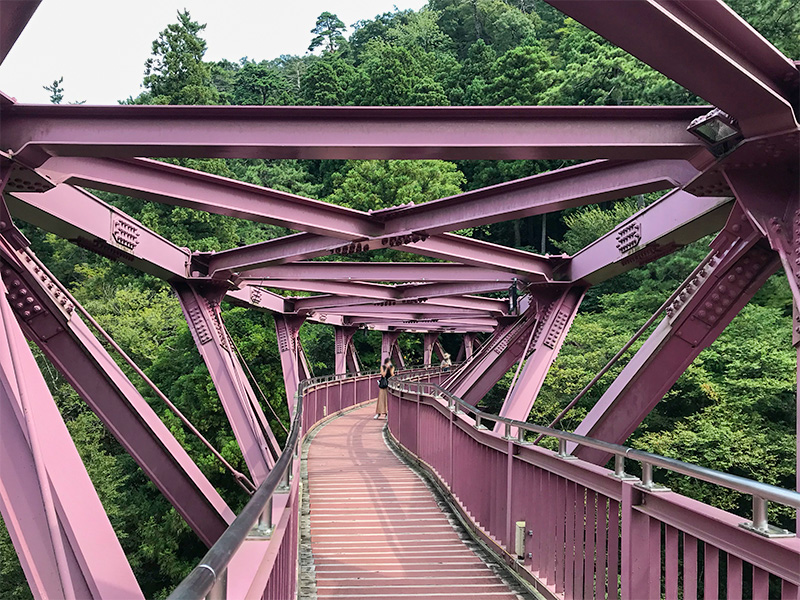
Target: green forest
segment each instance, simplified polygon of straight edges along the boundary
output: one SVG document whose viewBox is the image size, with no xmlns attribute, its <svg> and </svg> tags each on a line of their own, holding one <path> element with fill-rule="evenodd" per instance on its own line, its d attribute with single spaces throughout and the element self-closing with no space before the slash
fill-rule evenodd
<svg viewBox="0 0 800 600">
<path fill-rule="evenodd" d="M 349 25 L 327 11 L 310 25 L 307 55 L 206 61 L 205 27 L 184 10 L 171 23 L 154 25 L 151 56 L 142 56 L 144 71 L 140 94 L 120 101 L 124 104 L 319 105 L 603 105 L 705 104 L 700 99 L 539 0 L 431 0 L 421 11 L 397 10 Z M 792 301 L 782 271 L 774 276 L 712 346 L 699 356 L 627 444 L 794 490 L 795 486 L 796 356 L 791 344 Z M 208 374 L 169 285 L 21 223 L 38 256 L 159 387 L 238 470 L 247 471 Z M 146 597 L 163 598 L 188 573 L 206 549 L 51 364 L 33 350 Z M 427 201 L 565 166 L 568 161 L 338 161 L 328 160 L 190 159 L 169 162 L 361 210 Z M 590 290 L 528 420 L 547 425 L 649 317 L 707 253 L 707 238 Z M 572 254 L 656 198 L 656 194 L 459 231 L 463 235 L 537 253 Z M 284 228 L 95 192 L 176 244 L 201 251 L 221 250 L 292 233 Z M 288 418 L 274 326 L 271 315 L 225 305 L 224 320 L 263 393 L 286 424 Z M 800 24 L 796 0 L 731 0 L 729 4 L 790 58 L 800 58 Z M 123 368 L 233 508 L 238 511 L 248 499 L 232 478 L 127 366 Z M 0 599 L 31 597 L 5 527 L 0 527 Z M 316 376 L 333 372 L 333 328 L 306 323 L 300 333 Z M 677 479 L 666 481 L 675 490 L 732 511 L 748 514 L 747 500 L 734 493 Z M 573 429 L 639 345 L 635 346 L 562 421 L 562 428 Z M 379 364 L 380 333 L 363 331 L 354 338 L 364 368 Z M 407 363 L 422 363 L 422 335 L 405 334 L 399 339 Z M 426 259 L 385 249 L 346 258 L 365 261 Z M 512 377 L 509 373 L 483 402 L 488 409 L 498 410 Z M 64 102 L 69 93 L 57 78 L 49 87 L 54 103 Z M 788 513 L 774 509 L 772 522 L 793 528 Z M 458 352 L 459 336 L 446 334 L 442 342 L 451 353 Z"/>
</svg>

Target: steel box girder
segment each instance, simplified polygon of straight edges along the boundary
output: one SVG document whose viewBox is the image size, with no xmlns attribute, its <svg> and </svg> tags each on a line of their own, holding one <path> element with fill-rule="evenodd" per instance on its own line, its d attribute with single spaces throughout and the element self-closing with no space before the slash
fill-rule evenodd
<svg viewBox="0 0 800 600">
<path fill-rule="evenodd" d="M 528 107 L 392 107 L 118 106 L 61 105 L 57 106 L 15 104 L 6 108 L 0 146 L 11 149 L 25 164 L 37 168 L 51 156 L 138 157 L 357 159 L 568 159 L 689 159 L 706 150 L 686 129 L 687 123 L 709 111 L 709 107 L 632 107 L 628 106 Z"/>
<path fill-rule="evenodd" d="M 243 280 L 259 280 L 266 286 L 271 279 L 282 280 L 355 281 L 432 282 L 459 282 L 463 281 L 484 282 L 505 282 L 510 286 L 516 278 L 509 273 L 500 271 L 449 263 L 373 263 L 351 262 L 309 262 L 305 261 L 284 265 L 278 265 L 267 268 L 250 270 L 242 273 Z"/>
<path fill-rule="evenodd" d="M 553 6 L 704 99 L 712 103 L 737 119 L 746 137 L 794 129 L 798 124 L 791 105 L 796 103 L 797 86 L 800 75 L 795 65 L 720 0 L 638 0 L 626 2 L 624 11 L 613 3 L 590 0 L 546 0 Z"/>
</svg>

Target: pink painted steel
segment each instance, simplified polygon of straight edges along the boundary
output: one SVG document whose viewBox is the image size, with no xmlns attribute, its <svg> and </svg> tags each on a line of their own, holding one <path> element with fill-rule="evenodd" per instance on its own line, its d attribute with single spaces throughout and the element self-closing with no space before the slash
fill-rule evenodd
<svg viewBox="0 0 800 600">
<path fill-rule="evenodd" d="M 295 394 L 302 379 L 301 372 L 303 368 L 300 362 L 299 330 L 305 318 L 275 314 L 274 318 L 281 363 L 287 398 L 287 405 L 292 409 L 295 404 Z"/>
<path fill-rule="evenodd" d="M 560 107 L 345 107 L 156 106 L 52 106 L 15 104 L 4 111 L 4 127 L 0 135 L 0 147 L 13 150 L 27 164 L 38 167 L 51 156 L 150 157 L 357 159 L 423 158 L 457 159 L 593 159 L 598 157 L 631 160 L 654 159 L 687 159 L 706 152 L 698 140 L 686 131 L 686 124 L 709 111 L 709 107 L 564 106 Z"/>
<path fill-rule="evenodd" d="M 686 532 L 682 533 L 683 543 L 683 596 L 685 600 L 697 600 L 698 584 L 698 543 L 697 539 Z M 754 596 L 755 599 L 761 596 Z"/>
<path fill-rule="evenodd" d="M 537 326 L 542 316 L 538 306 L 534 305 L 521 315 L 513 324 L 503 328 L 496 328 L 493 336 L 470 361 L 454 372 L 453 376 L 445 382 L 444 387 L 455 395 L 474 405 L 479 401 L 520 358 L 533 328 Z"/>
<path fill-rule="evenodd" d="M 510 273 L 496 270 L 448 263 L 373 263 L 351 262 L 309 262 L 302 261 L 287 265 L 277 265 L 267 268 L 244 271 L 241 275 L 246 280 L 261 280 L 266 286 L 269 280 L 293 280 L 400 282 L 461 282 L 465 281 L 482 282 L 503 282 L 510 286 L 514 277 Z"/>
<path fill-rule="evenodd" d="M 596 566 L 595 565 L 595 537 L 597 522 L 597 493 L 587 488 L 586 495 L 585 541 L 584 560 L 584 598 L 595 598 L 595 589 L 594 578 Z"/>
<path fill-rule="evenodd" d="M 109 205 L 86 191 L 66 185 L 59 185 L 45 193 L 15 192 L 8 196 L 9 207 L 13 216 L 66 239 L 76 240 L 78 244 L 97 253 L 120 261 L 144 272 L 166 280 L 176 277 L 183 278 L 189 275 L 190 251 L 178 247 L 119 210 Z M 126 237 L 121 236 L 121 228 L 127 228 L 131 235 Z"/>
<path fill-rule="evenodd" d="M 21 33 L 41 2 L 41 0 L 4 0 L 0 5 L 0 64 L 4 61 L 6 57 Z"/>
<path fill-rule="evenodd" d="M 381 366 L 385 362 L 387 358 L 393 358 L 393 353 L 394 347 L 399 336 L 399 332 L 384 332 L 382 336 L 381 357 Z"/>
<path fill-rule="evenodd" d="M 489 432 L 474 430 L 471 418 L 451 412 L 440 400 L 405 391 L 401 400 L 394 391 L 390 396 L 389 429 L 396 438 L 423 461 L 451 492 L 455 501 L 490 541 L 506 552 L 513 553 L 513 540 L 509 535 L 509 522 L 523 519 L 534 534 L 526 548 L 533 556 L 522 561 L 527 570 L 553 593 L 563 592 L 565 598 L 612 598 L 691 597 L 696 594 L 697 562 L 696 539 L 702 540 L 706 549 L 731 555 L 730 590 L 743 589 L 737 575 L 737 564 L 747 561 L 783 580 L 788 585 L 800 585 L 800 575 L 794 567 L 800 554 L 800 539 L 767 539 L 741 529 L 739 517 L 671 492 L 649 493 L 609 476 L 609 471 L 582 461 L 562 460 L 549 451 L 512 442 Z M 680 537 L 683 541 L 683 573 L 679 575 Z M 662 560 L 666 579 L 662 589 Z M 536 498 L 535 509 L 528 499 Z M 617 583 L 621 577 L 622 596 Z"/>
<path fill-rule="evenodd" d="M 254 244 L 212 253 L 200 253 L 197 257 L 197 262 L 206 264 L 206 268 L 209 275 L 213 275 L 216 271 L 237 271 L 249 268 L 257 268 L 303 260 L 329 255 L 334 249 L 342 247 L 342 240 L 335 237 L 323 236 L 310 233 L 297 233 Z"/>
<path fill-rule="evenodd" d="M 621 527 L 621 511 L 620 502 L 613 499 L 609 499 L 608 553 L 607 555 L 608 561 L 608 599 L 615 600 L 621 597 L 620 590 L 620 583 L 621 565 L 620 561 L 621 549 L 620 539 Z"/>
<path fill-rule="evenodd" d="M 624 11 L 609 10 L 606 5 L 587 0 L 546 0 L 552 5 L 601 35 L 608 40 L 666 75 L 684 87 L 735 117 L 740 123 L 745 135 L 750 136 L 797 128 L 797 122 L 793 113 L 789 90 L 798 83 L 798 72 L 794 65 L 720 0 L 708 0 L 704 2 L 641 0 L 629 3 Z"/>
<path fill-rule="evenodd" d="M 458 195 L 396 210 L 385 224 L 387 233 L 423 232 L 434 234 L 572 208 L 681 186 L 695 177 L 699 171 L 686 161 L 654 161 L 632 162 L 595 161 L 552 171 Z"/>
<path fill-rule="evenodd" d="M 741 559 L 729 554 L 727 556 L 727 575 L 726 590 L 727 600 L 742 600 L 743 571 L 743 565 Z"/>
<path fill-rule="evenodd" d="M 57 157 L 48 160 L 39 170 L 54 180 L 122 194 L 146 200 L 198 209 L 208 212 L 279 225 L 291 229 L 346 239 L 375 235 L 380 231 L 379 227 L 363 212 L 170 164 L 136 157 L 125 161 L 101 158 Z"/>
<path fill-rule="evenodd" d="M 665 566 L 664 573 L 665 595 L 666 600 L 678 600 L 679 576 L 678 572 L 679 560 L 678 548 L 679 546 L 679 534 L 678 530 L 670 526 L 665 526 L 665 533 L 664 560 Z"/>
<path fill-rule="evenodd" d="M 597 494 L 596 546 L 596 555 L 597 559 L 595 573 L 596 581 L 595 585 L 596 589 L 596 598 L 603 600 L 607 597 L 607 575 L 606 571 L 607 567 L 607 555 L 608 549 L 606 541 L 608 536 L 608 529 L 609 525 L 608 514 L 608 498 L 600 494 Z M 612 574 L 616 580 L 616 571 Z"/>
<path fill-rule="evenodd" d="M 769 594 L 769 573 L 754 566 L 752 568 L 752 598 L 768 598 Z"/>
<path fill-rule="evenodd" d="M 352 337 L 358 329 L 351 327 L 334 327 L 334 352 L 335 354 L 334 373 L 340 375 L 346 373 L 347 363 L 347 359 L 351 347 Z"/>
<path fill-rule="evenodd" d="M 552 279 L 553 265 L 561 261 L 560 257 L 551 258 L 512 248 L 450 233 L 445 233 L 398 246 L 403 251 L 435 258 L 454 261 L 473 266 L 504 270 L 516 273 L 539 274 L 546 280 Z"/>
<path fill-rule="evenodd" d="M 576 563 L 575 549 L 576 547 L 576 515 L 577 501 L 576 484 L 571 481 L 567 481 L 566 485 L 567 493 L 566 520 L 566 538 L 565 579 L 565 598 L 571 598 L 575 597 L 575 589 L 574 578 Z"/>
<path fill-rule="evenodd" d="M 584 549 L 586 525 L 586 507 L 585 496 L 587 491 L 585 487 L 581 485 L 576 485 L 575 496 L 576 505 L 575 512 L 575 519 L 574 560 L 575 562 L 573 572 L 574 598 L 583 598 L 584 592 L 583 586 L 584 578 Z"/>
<path fill-rule="evenodd" d="M 461 541 L 423 482 L 393 455 L 380 437 L 384 421 L 374 421 L 369 406 L 327 423 L 316 435 L 309 448 L 308 479 L 311 514 L 311 541 L 318 598 L 355 597 L 367 600 L 378 596 L 414 594 L 423 596 L 434 593 L 437 598 L 491 597 L 511 600 L 516 597 Z M 408 422 L 415 428 L 416 418 Z"/>
<path fill-rule="evenodd" d="M 655 260 L 705 236 L 719 231 L 724 225 L 731 208 L 731 198 L 700 197 L 678 190 L 665 195 L 620 224 L 608 233 L 577 253 L 561 267 L 556 269 L 556 273 L 571 281 L 596 284 Z M 619 237 L 634 232 L 633 245 L 620 247 Z"/>
<path fill-rule="evenodd" d="M 71 300 L 67 302 L 70 312 L 65 313 L 61 300 L 66 300 L 53 277 L 39 269 L 27 251 L 19 254 L 20 259 L 15 265 L 7 254 L 0 262 L 3 268 L 3 280 L 20 280 L 41 311 L 33 320 L 17 315 L 27 337 L 35 343 L 101 420 L 109 431 L 129 453 L 205 544 L 210 546 L 225 530 L 235 515 L 148 403 L 83 321 L 70 311 L 74 308 Z"/>
<path fill-rule="evenodd" d="M 432 362 L 433 347 L 435 342 L 438 340 L 439 333 L 427 333 L 423 335 L 423 362 L 424 366 L 430 366 Z"/>
<path fill-rule="evenodd" d="M 782 583 L 781 596 L 782 600 L 800 600 L 800 586 L 796 584 L 784 580 Z"/>
<path fill-rule="evenodd" d="M 667 310 L 667 315 L 575 430 L 579 434 L 621 444 L 641 422 L 699 353 L 712 343 L 779 265 L 777 257 L 756 243 L 756 234 L 742 237 L 724 230 L 715 241 L 722 248 L 709 265 L 705 275 L 685 284 L 681 295 Z M 575 455 L 598 464 L 604 464 L 610 456 L 603 452 L 579 447 Z M 729 227 L 744 229 L 745 223 L 737 218 L 735 210 L 729 221 Z"/>
<path fill-rule="evenodd" d="M 195 285 L 172 282 L 196 345 L 209 371 L 254 483 L 258 485 L 264 480 L 280 452 L 280 448 L 247 377 L 242 368 L 221 317 L 219 299 L 224 293 L 224 288 L 201 288 Z"/>
<path fill-rule="evenodd" d="M 75 447 L 19 326 L 6 295 L 6 286 L 0 283 L 0 325 L 4 332 L 0 348 L 0 510 L 33 593 L 38 597 L 95 598 L 143 598 L 141 591 Z"/>
<path fill-rule="evenodd" d="M 500 409 L 500 416 L 522 421 L 526 421 L 552 364 L 556 358 L 574 319 L 585 293 L 585 288 L 565 288 L 561 297 L 556 297 L 546 309 L 536 325 L 533 333 L 535 341 L 530 347 L 530 353 L 521 374 Z M 497 423 L 495 432 L 500 432 L 501 424 Z"/>
<path fill-rule="evenodd" d="M 715 547 L 705 542 L 704 547 L 703 593 L 705 600 L 715 600 L 719 598 L 719 550 Z"/>
</svg>

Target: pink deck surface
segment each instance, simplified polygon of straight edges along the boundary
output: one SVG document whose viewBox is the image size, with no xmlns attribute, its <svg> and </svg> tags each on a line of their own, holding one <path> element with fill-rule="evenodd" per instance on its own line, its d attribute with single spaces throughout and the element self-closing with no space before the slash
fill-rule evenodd
<svg viewBox="0 0 800 600">
<path fill-rule="evenodd" d="M 308 479 L 311 513 L 311 542 L 319 598 L 382 598 L 432 598 L 441 599 L 488 598 L 500 600 L 516 600 L 517 596 L 464 544 L 424 483 L 387 448 L 381 435 L 385 420 L 373 420 L 373 406 L 368 406 L 340 417 L 325 425 L 313 440 L 308 453 Z"/>
</svg>

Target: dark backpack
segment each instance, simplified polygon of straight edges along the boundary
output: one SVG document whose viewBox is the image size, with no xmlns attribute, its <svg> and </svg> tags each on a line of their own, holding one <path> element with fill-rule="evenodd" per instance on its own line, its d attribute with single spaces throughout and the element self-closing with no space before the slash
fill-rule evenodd
<svg viewBox="0 0 800 600">
<path fill-rule="evenodd" d="M 388 378 L 385 376 L 381 376 L 378 381 L 378 386 L 380 389 L 384 389 L 388 388 Z"/>
</svg>

